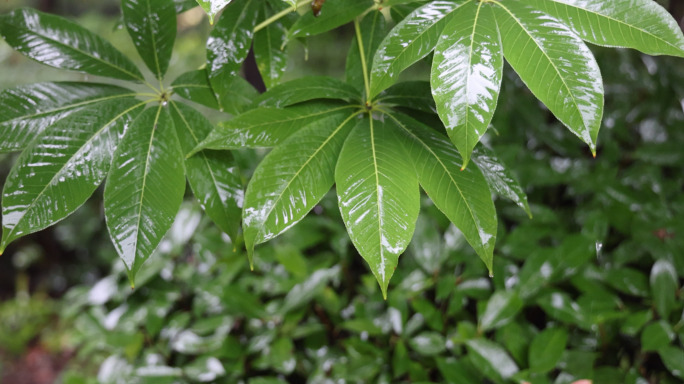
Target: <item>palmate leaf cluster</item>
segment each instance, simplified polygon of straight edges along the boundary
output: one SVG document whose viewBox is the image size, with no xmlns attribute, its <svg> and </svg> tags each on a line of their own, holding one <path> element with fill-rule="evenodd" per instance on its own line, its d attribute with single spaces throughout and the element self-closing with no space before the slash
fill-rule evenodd
<svg viewBox="0 0 684 384">
<path fill-rule="evenodd" d="M 449 0 L 427 1 L 395 0 L 327 0 L 313 13 L 308 2 L 243 0 L 198 2 L 215 24 L 207 41 L 207 65 L 164 84 L 176 32 L 176 6 L 172 0 L 122 0 L 124 26 L 158 86 L 150 84 L 135 65 L 106 41 L 68 20 L 22 8 L 0 18 L 0 33 L 14 49 L 47 65 L 146 85 L 154 91 L 149 94 L 111 85 L 84 83 L 53 83 L 29 85 L 3 91 L 0 97 L 1 152 L 22 151 L 3 189 L 3 237 L 0 250 L 19 237 L 52 225 L 77 209 L 105 179 L 104 197 L 105 215 L 112 240 L 132 279 L 170 227 L 183 198 L 186 178 L 208 215 L 235 241 L 241 232 L 251 261 L 255 245 L 274 238 L 301 221 L 335 185 L 341 215 L 353 244 L 369 265 L 386 296 L 389 281 L 414 232 L 422 188 L 436 206 L 461 232 L 491 272 L 498 224 L 491 193 L 508 197 L 530 213 L 524 193 L 493 153 L 479 142 L 491 123 L 500 92 L 504 61 L 509 63 L 533 94 L 569 129 L 596 152 L 596 141 L 603 113 L 603 86 L 599 68 L 584 40 L 597 45 L 634 48 L 649 54 L 684 56 L 684 36 L 668 13 L 653 0 Z M 348 49 L 345 81 L 328 77 L 306 77 L 280 83 L 287 66 L 286 47 L 346 24 L 353 24 L 355 36 Z M 273 148 L 255 170 L 244 192 L 241 175 L 229 151 L 243 148 Z M 268 91 L 260 96 L 238 75 L 251 46 Z M 397 82 L 403 70 L 432 54 L 430 82 Z M 174 96 L 234 115 L 214 127 L 199 111 Z M 388 29 L 388 14 L 396 25 Z"/>
</svg>

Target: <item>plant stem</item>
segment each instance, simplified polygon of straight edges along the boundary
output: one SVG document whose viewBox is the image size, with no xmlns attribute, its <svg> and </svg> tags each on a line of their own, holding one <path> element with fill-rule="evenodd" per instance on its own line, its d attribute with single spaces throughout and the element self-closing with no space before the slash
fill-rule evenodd
<svg viewBox="0 0 684 384">
<path fill-rule="evenodd" d="M 296 11 L 299 7 L 310 3 L 311 0 L 303 0 L 298 2 L 295 9 L 289 8 L 277 13 L 255 26 L 253 32 L 255 33 L 263 29 L 272 23 L 283 17 L 291 12 Z"/>
<path fill-rule="evenodd" d="M 369 106 L 369 100 L 368 100 L 370 93 L 369 81 L 368 70 L 366 61 L 364 45 L 358 19 L 354 19 L 354 25 L 356 33 L 356 37 L 359 49 L 363 75 L 365 91 L 366 95 L 366 105 Z"/>
</svg>

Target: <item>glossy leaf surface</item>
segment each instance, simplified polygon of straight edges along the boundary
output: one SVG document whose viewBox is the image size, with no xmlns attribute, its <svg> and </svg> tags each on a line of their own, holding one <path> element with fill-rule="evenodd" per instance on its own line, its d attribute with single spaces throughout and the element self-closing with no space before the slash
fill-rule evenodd
<svg viewBox="0 0 684 384">
<path fill-rule="evenodd" d="M 244 195 L 240 173 L 231 153 L 226 151 L 207 151 L 200 152 L 195 156 L 186 159 L 185 164 L 188 182 L 194 194 L 209 217 L 235 242 L 238 233 Z M 184 154 L 191 152 L 208 134 L 213 128 L 212 124 L 199 112 L 181 103 L 171 102 L 170 113 Z"/>
<path fill-rule="evenodd" d="M 251 148 L 264 147 L 273 147 L 301 128 L 315 121 L 334 115 L 342 115 L 350 113 L 353 108 L 345 105 L 322 103 L 313 103 L 284 109 L 274 108 L 256 108 L 241 115 L 230 121 L 219 123 L 215 128 L 199 146 L 196 150 L 205 148 L 212 149 L 237 149 L 245 147 Z"/>
<path fill-rule="evenodd" d="M 553 16 L 568 26 L 583 39 L 592 43 L 605 46 L 634 48 L 650 55 L 658 55 L 663 54 L 684 57 L 684 37 L 674 18 L 657 2 L 648 0 L 524 0 L 529 4 Z"/>
<path fill-rule="evenodd" d="M 522 308 L 523 302 L 516 291 L 501 291 L 493 294 L 490 298 L 481 317 L 479 326 L 482 331 L 486 331 L 503 326 L 512 320 Z"/>
<path fill-rule="evenodd" d="M 295 38 L 316 35 L 334 29 L 351 21 L 365 11 L 373 6 L 373 0 L 326 0 L 319 14 L 316 16 L 311 12 L 305 13 L 291 28 L 289 32 L 289 39 L 291 40 Z"/>
<path fill-rule="evenodd" d="M 518 367 L 514 361 L 501 346 L 491 341 L 483 339 L 476 339 L 465 342 L 472 360 L 479 370 L 486 374 L 493 375 L 498 379 L 508 379 L 518 372 Z"/>
<path fill-rule="evenodd" d="M 214 24 L 214 19 L 219 12 L 227 5 L 232 1 L 230 0 L 196 0 L 201 7 L 207 14 L 209 18 L 210 24 Z"/>
<path fill-rule="evenodd" d="M 75 23 L 57 16 L 26 8 L 21 8 L 0 17 L 0 33 L 7 43 L 19 52 L 43 64 L 57 68 L 73 70 L 95 75 L 133 81 L 142 81 L 143 77 L 137 67 L 126 57 L 107 41 Z"/>
<path fill-rule="evenodd" d="M 436 113 L 436 106 L 431 91 L 430 83 L 426 81 L 402 81 L 390 87 L 379 94 L 377 101 L 381 104 L 408 108 L 432 114 Z"/>
<path fill-rule="evenodd" d="M 24 151 L 15 164 L 4 186 L 2 199 L 3 235 L 0 252 L 12 241 L 22 236 L 45 228 L 59 221 L 72 213 L 88 199 L 105 177 L 119 138 L 135 109 L 141 106 L 140 102 L 132 98 L 104 102 L 78 111 L 50 126 Z"/>
<path fill-rule="evenodd" d="M 372 61 L 375 53 L 386 33 L 385 29 L 386 25 L 384 14 L 379 11 L 372 11 L 365 16 L 359 24 L 359 28 L 362 39 L 363 56 L 366 62 L 366 68 L 371 68 Z M 358 41 L 357 36 L 353 37 L 346 59 L 345 72 L 346 82 L 360 91 L 365 89 L 364 82 L 363 67 L 360 48 Z"/>
<path fill-rule="evenodd" d="M 292 135 L 276 148 L 259 164 L 246 190 L 243 214 L 245 244 L 250 255 L 254 246 L 277 236 L 301 220 L 320 200 L 330 189 L 335 181 L 334 177 L 335 163 L 347 135 L 356 122 L 353 118 L 354 114 L 349 113 L 345 115 L 333 116 L 313 122 Z"/>
<path fill-rule="evenodd" d="M 164 235 L 171 226 L 182 201 L 185 188 L 183 154 L 170 117 L 165 109 L 160 106 L 145 110 L 134 120 L 117 148 L 105 186 L 104 197 L 105 216 L 110 236 L 118 253 L 125 264 L 131 283 L 143 263 L 154 251 Z"/>
<path fill-rule="evenodd" d="M 127 89 L 109 85 L 65 82 L 61 83 L 39 83 L 19 86 L 14 88 L 5 89 L 0 92 L 0 146 L 0 153 L 21 150 L 48 126 L 79 109 L 110 100 L 134 97 L 134 93 Z"/>
<path fill-rule="evenodd" d="M 491 190 L 495 193 L 509 199 L 524 210 L 531 218 L 532 214 L 528 203 L 527 196 L 518 182 L 513 177 L 506 166 L 497 158 L 493 152 L 484 146 L 481 145 L 476 147 L 473 153 L 473 160 L 481 171 L 488 183 Z"/>
<path fill-rule="evenodd" d="M 468 242 L 472 246 L 492 273 L 493 252 L 497 230 L 496 214 L 487 183 L 477 167 L 469 167 L 462 171 L 462 159 L 453 145 L 447 138 L 418 122 L 402 114 L 394 114 L 398 124 L 402 129 L 408 151 L 422 187 L 435 204 L 461 231 Z"/>
<path fill-rule="evenodd" d="M 659 353 L 664 364 L 673 375 L 674 376 L 680 379 L 684 379 L 684 351 L 680 348 L 672 346 L 668 346 L 660 350 Z"/>
<path fill-rule="evenodd" d="M 209 82 L 207 71 L 203 69 L 187 72 L 181 75 L 173 81 L 172 86 L 173 92 L 183 98 L 214 109 L 219 109 L 218 101 L 213 91 Z"/>
<path fill-rule="evenodd" d="M 432 65 L 431 78 L 432 91 L 438 112 L 449 136 L 458 149 L 464 160 L 464 167 L 468 164 L 472 150 L 487 130 L 495 111 L 503 73 L 503 55 L 499 33 L 491 9 L 482 2 L 470 1 L 453 12 L 450 18 L 450 22 L 446 25 L 436 46 Z"/>
<path fill-rule="evenodd" d="M 307 76 L 292 80 L 274 87 L 257 98 L 253 103 L 261 107 L 283 107 L 302 102 L 317 99 L 329 99 L 358 100 L 360 99 L 358 91 L 349 85 L 341 81 L 331 77 L 323 76 Z"/>
<path fill-rule="evenodd" d="M 226 7 L 220 19 L 213 28 L 207 41 L 207 67 L 211 85 L 221 105 L 225 104 L 222 99 L 227 98 L 231 88 L 231 80 L 238 75 L 242 64 L 247 55 L 252 43 L 253 33 L 252 31 L 258 16 L 258 0 L 234 0 Z"/>
<path fill-rule="evenodd" d="M 380 45 L 374 57 L 370 77 L 370 100 L 394 83 L 402 71 L 429 54 L 434 48 L 444 27 L 450 19 L 446 16 L 456 9 L 463 1 L 434 1 L 415 10 L 389 32 Z"/>
<path fill-rule="evenodd" d="M 547 328 L 535 336 L 530 345 L 529 353 L 530 371 L 538 373 L 545 373 L 552 370 L 560 360 L 567 344 L 568 334 L 564 328 Z"/>
<path fill-rule="evenodd" d="M 339 208 L 350 238 L 361 256 L 365 259 L 380 285 L 384 297 L 386 297 L 390 279 L 398 263 L 399 255 L 403 253 L 410 241 L 414 231 L 420 205 L 418 183 L 411 162 L 404 152 L 394 124 L 363 118 L 348 137 L 341 152 L 335 171 Z"/>
<path fill-rule="evenodd" d="M 158 79 L 162 79 L 168 68 L 176 36 L 176 16 L 175 7 L 172 0 L 122 0 L 122 9 L 126 28 L 139 54 L 149 69 L 155 74 Z"/>
<path fill-rule="evenodd" d="M 267 89 L 269 89 L 278 84 L 287 67 L 287 54 L 286 47 L 288 30 L 284 21 L 281 19 L 273 22 L 255 33 L 253 45 L 254 55 L 257 67 Z M 266 18 L 269 14 L 270 8 L 265 1 L 260 10 L 262 20 Z"/>
<path fill-rule="evenodd" d="M 603 111 L 603 85 L 600 71 L 592 53 L 584 43 L 570 30 L 555 19 L 535 9 L 518 2 L 498 3 L 495 7 L 497 23 L 500 29 L 505 57 L 523 81 L 537 98 L 542 101 L 555 116 L 595 152 L 597 138 Z"/>
<path fill-rule="evenodd" d="M 678 288 L 678 279 L 676 269 L 672 263 L 663 259 L 656 262 L 651 269 L 650 280 L 651 293 L 653 297 L 656 310 L 661 317 L 667 319 L 674 308 L 676 303 L 676 295 Z"/>
</svg>

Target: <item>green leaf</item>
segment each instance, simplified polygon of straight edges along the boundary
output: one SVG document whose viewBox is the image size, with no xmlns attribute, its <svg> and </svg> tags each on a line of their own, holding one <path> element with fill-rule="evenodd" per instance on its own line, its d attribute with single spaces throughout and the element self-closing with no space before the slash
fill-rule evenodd
<svg viewBox="0 0 684 384">
<path fill-rule="evenodd" d="M 668 12 L 656 2 L 651 0 L 586 0 L 582 1 L 568 0 L 525 0 L 526 2 L 556 18 L 572 29 L 581 38 L 594 44 L 615 47 L 626 47 L 636 49 L 651 55 L 670 55 L 684 57 L 684 38 L 678 24 Z"/>
<path fill-rule="evenodd" d="M 278 84 L 284 73 L 287 68 L 287 56 L 286 46 L 288 29 L 281 18 L 269 24 L 265 27 L 254 34 L 253 49 L 257 67 L 267 89 L 269 89 Z M 270 7 L 265 2 L 261 8 L 261 20 L 264 20 L 269 14 Z"/>
<path fill-rule="evenodd" d="M 201 69 L 184 73 L 174 80 L 171 86 L 173 92 L 183 98 L 214 109 L 219 109 L 218 100 L 211 87 L 206 69 Z"/>
<path fill-rule="evenodd" d="M 261 107 L 275 107 L 280 108 L 306 101 L 317 99 L 326 99 L 359 100 L 360 96 L 357 90 L 342 81 L 326 76 L 305 76 L 279 85 L 272 88 L 257 98 L 253 103 Z"/>
<path fill-rule="evenodd" d="M 394 83 L 402 71 L 429 54 L 437 43 L 443 29 L 450 19 L 447 15 L 459 7 L 462 1 L 433 1 L 415 10 L 391 30 L 381 43 L 374 57 L 370 77 L 370 92 L 369 99 L 373 99 L 382 91 Z"/>
<path fill-rule="evenodd" d="M 72 213 L 89 198 L 105 177 L 119 138 L 131 117 L 142 104 L 133 98 L 105 102 L 73 113 L 50 126 L 37 138 L 30 145 L 17 160 L 4 185 L 2 201 L 3 229 L 3 236 L 0 248 L 0 254 L 10 242 L 20 237 L 45 228 L 61 220 Z"/>
<path fill-rule="evenodd" d="M 475 339 L 466 341 L 466 345 L 469 353 L 468 355 L 475 366 L 484 374 L 491 378 L 501 378 L 505 380 L 510 378 L 517 373 L 519 369 L 512 359 L 500 345 L 484 339 Z"/>
<path fill-rule="evenodd" d="M 233 0 L 196 0 L 197 2 L 206 13 L 209 17 L 210 24 L 213 24 L 215 16 L 226 6 Z"/>
<path fill-rule="evenodd" d="M 560 22 L 542 12 L 518 2 L 499 2 L 495 8 L 495 14 L 502 38 L 505 58 L 536 97 L 545 104 L 552 113 L 577 136 L 591 147 L 593 154 L 596 150 L 596 142 L 603 111 L 603 85 L 599 68 L 590 50 L 576 35 Z"/>
<path fill-rule="evenodd" d="M 131 284 L 144 261 L 150 256 L 172 224 L 183 198 L 185 185 L 183 154 L 171 120 L 166 110 L 161 106 L 145 110 L 131 124 L 116 150 L 109 175 L 105 184 L 104 199 L 105 216 L 109 232 L 117 252 L 126 266 Z"/>
<path fill-rule="evenodd" d="M 267 147 L 274 147 L 301 128 L 315 121 L 334 115 L 348 115 L 353 107 L 344 105 L 325 103 L 313 103 L 284 109 L 274 108 L 257 108 L 249 111 L 229 121 L 219 123 L 207 137 L 191 154 L 201 149 L 231 149 Z"/>
<path fill-rule="evenodd" d="M 629 268 L 616 268 L 605 271 L 606 282 L 612 287 L 617 290 L 632 295 L 642 297 L 649 297 L 650 292 L 648 279 L 645 274 L 638 270 Z"/>
<path fill-rule="evenodd" d="M 444 136 L 403 114 L 396 114 L 392 116 L 402 129 L 408 151 L 421 185 L 433 202 L 461 231 L 468 242 L 492 273 L 493 253 L 497 230 L 496 214 L 487 183 L 477 167 L 470 167 L 460 172 L 463 163 L 454 145 Z"/>
<path fill-rule="evenodd" d="M 373 57 L 386 33 L 385 29 L 386 25 L 384 14 L 379 11 L 372 11 L 364 17 L 359 24 L 359 28 L 362 36 L 362 44 L 365 61 L 365 68 L 371 67 Z M 364 90 L 364 78 L 360 47 L 356 36 L 354 36 L 349 49 L 346 60 L 345 71 L 346 82 L 360 91 Z"/>
<path fill-rule="evenodd" d="M 0 93 L 0 153 L 22 150 L 38 135 L 49 126 L 80 109 L 109 100 L 129 98 L 136 95 L 133 91 L 111 85 L 68 82 L 58 83 L 39 83 L 19 86 L 14 88 L 4 89 Z"/>
<path fill-rule="evenodd" d="M 365 118 L 360 121 L 345 142 L 335 169 L 335 180 L 337 187 L 338 203 L 343 220 L 352 241 L 361 256 L 365 259 L 380 285 L 384 297 L 386 298 L 389 282 L 398 263 L 398 257 L 406 248 L 413 234 L 420 206 L 420 197 L 417 179 L 411 162 L 402 149 L 400 137 L 396 133 L 396 124 Z"/>
<path fill-rule="evenodd" d="M 472 150 L 487 130 L 495 111 L 503 74 L 503 55 L 500 36 L 491 9 L 482 2 L 469 1 L 451 13 L 449 24 L 445 26 L 436 46 L 432 65 L 431 80 L 432 91 L 439 115 L 452 141 L 458 149 L 464 160 L 463 168 L 468 164 Z"/>
<path fill-rule="evenodd" d="M 185 165 L 188 181 L 194 194 L 207 214 L 221 230 L 228 234 L 235 244 L 238 233 L 242 209 L 242 202 L 244 194 L 239 170 L 231 153 L 226 151 L 203 151 L 185 160 Z M 181 103 L 177 103 L 172 101 L 170 111 L 183 153 L 186 154 L 193 150 L 212 129 L 212 124 L 199 112 Z"/>
<path fill-rule="evenodd" d="M 238 76 L 242 63 L 246 57 L 252 44 L 253 29 L 257 19 L 259 0 L 234 0 L 226 8 L 219 21 L 212 30 L 207 41 L 207 67 L 212 88 L 217 96 L 220 105 L 224 106 L 230 101 L 223 101 L 231 91 L 232 79 Z"/>
<path fill-rule="evenodd" d="M 672 374 L 674 376 L 681 379 L 684 379 L 684 350 L 677 347 L 669 346 L 660 350 L 659 354 L 663 363 Z"/>
<path fill-rule="evenodd" d="M 482 331 L 486 331 L 500 327 L 510 322 L 519 313 L 523 306 L 523 302 L 516 291 L 496 291 L 491 297 L 487 303 L 485 310 L 480 319 L 479 327 Z"/>
<path fill-rule="evenodd" d="M 431 91 L 430 83 L 426 81 L 403 81 L 390 87 L 379 94 L 377 100 L 380 105 L 387 105 L 395 107 L 401 107 L 413 109 L 431 114 L 437 113 L 436 106 Z"/>
<path fill-rule="evenodd" d="M 492 192 L 509 199 L 524 210 L 531 219 L 533 217 L 528 203 L 527 196 L 519 184 L 510 173 L 507 168 L 495 155 L 491 150 L 482 145 L 476 147 L 473 153 L 473 159 L 475 163 L 482 172 L 489 185 Z"/>
<path fill-rule="evenodd" d="M 205 69 L 187 72 L 179 76 L 172 84 L 172 88 L 173 92 L 183 98 L 214 109 L 234 115 L 241 113 L 250 105 L 258 93 L 251 84 L 241 77 L 235 77 L 225 80 L 230 84 L 226 85 L 227 90 L 223 94 L 220 105 L 215 93 L 209 82 L 207 71 Z"/>
<path fill-rule="evenodd" d="M 126 28 L 139 54 L 147 66 L 156 76 L 161 81 L 168 68 L 176 36 L 176 15 L 174 3 L 170 0 L 122 0 L 122 9 Z"/>
<path fill-rule="evenodd" d="M 591 325 L 577 303 L 573 302 L 568 294 L 560 292 L 552 292 L 541 297 L 537 300 L 537 304 L 551 317 L 564 323 L 575 324 L 581 327 L 591 327 Z"/>
<path fill-rule="evenodd" d="M 311 36 L 323 33 L 345 24 L 351 21 L 365 11 L 371 8 L 374 4 L 373 0 L 326 0 L 320 12 L 317 16 L 312 12 L 308 12 L 301 17 L 290 29 L 288 39 L 292 40 L 299 37 Z"/>
<path fill-rule="evenodd" d="M 409 340 L 409 344 L 413 350 L 414 350 L 419 354 L 425 356 L 435 356 L 445 351 L 445 339 L 440 333 L 434 332 L 422 332 Z"/>
<path fill-rule="evenodd" d="M 119 51 L 107 41 L 75 23 L 55 15 L 47 14 L 29 8 L 20 8 L 0 17 L 0 34 L 11 47 L 30 58 L 46 65 L 58 68 L 74 70 L 95 75 L 133 81 L 143 81 L 143 76 L 135 65 Z"/>
<path fill-rule="evenodd" d="M 674 308 L 676 304 L 676 297 L 678 286 L 678 281 L 677 272 L 673 264 L 666 260 L 662 259 L 655 262 L 651 270 L 650 279 L 650 285 L 652 294 L 657 312 L 662 318 L 667 319 Z"/>
<path fill-rule="evenodd" d="M 294 370 L 296 366 L 296 361 L 294 355 L 295 348 L 290 338 L 282 337 L 272 343 L 269 349 L 269 353 L 268 353 L 270 364 L 274 370 L 282 374 L 287 375 L 291 374 Z"/>
<path fill-rule="evenodd" d="M 528 361 L 530 366 L 530 371 L 536 373 L 546 373 L 554 369 L 556 365 L 560 360 L 566 348 L 568 337 L 567 331 L 563 328 L 547 328 L 535 336 L 530 345 Z"/>
<path fill-rule="evenodd" d="M 300 221 L 320 200 L 330 189 L 334 183 L 333 175 L 335 163 L 345 138 L 356 122 L 352 119 L 355 114 L 348 113 L 344 115 L 335 115 L 311 123 L 289 137 L 266 156 L 256 169 L 246 190 L 243 213 L 245 243 L 251 260 L 254 245 L 274 238 Z"/>
<path fill-rule="evenodd" d="M 675 339 L 676 335 L 671 326 L 665 321 L 662 320 L 657 322 L 652 323 L 645 327 L 641 335 L 641 351 L 658 351 L 665 347 L 669 346 L 671 342 Z"/>
</svg>

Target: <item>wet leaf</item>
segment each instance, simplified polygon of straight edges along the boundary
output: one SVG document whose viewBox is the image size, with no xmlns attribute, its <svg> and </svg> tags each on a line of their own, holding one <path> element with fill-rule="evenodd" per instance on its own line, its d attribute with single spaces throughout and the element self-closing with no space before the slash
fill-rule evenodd
<svg viewBox="0 0 684 384">
<path fill-rule="evenodd" d="M 329 284 L 332 279 L 334 279 L 340 275 L 340 267 L 338 265 L 331 268 L 318 270 L 312 273 L 307 280 L 294 286 L 287 294 L 280 309 L 280 313 L 284 314 L 296 309 L 310 302 L 316 295 L 322 291 L 325 286 Z"/>
<path fill-rule="evenodd" d="M 246 190 L 243 214 L 245 243 L 251 260 L 254 246 L 274 238 L 300 221 L 320 200 L 330 189 L 334 183 L 334 166 L 346 136 L 356 123 L 353 119 L 354 113 L 345 115 L 337 115 L 311 123 L 289 137 L 266 156 L 256 169 Z"/>
<path fill-rule="evenodd" d="M 166 72 L 170 61 L 176 36 L 176 16 L 175 7 L 172 0 L 122 0 L 122 9 L 126 28 L 139 54 L 149 69 L 161 80 Z"/>
<path fill-rule="evenodd" d="M 239 228 L 244 195 L 240 172 L 231 153 L 226 151 L 212 151 L 206 150 L 185 160 L 185 164 L 188 182 L 194 194 L 209 217 L 235 242 Z M 170 109 L 172 120 L 181 144 L 182 152 L 186 154 L 193 150 L 212 129 L 212 124 L 199 112 L 181 103 L 172 102 Z"/>
<path fill-rule="evenodd" d="M 413 337 L 409 340 L 409 344 L 414 351 L 424 356 L 432 356 L 437 355 L 445 351 L 445 340 L 443 336 L 436 332 L 423 332 Z"/>
<path fill-rule="evenodd" d="M 488 302 L 484 312 L 481 317 L 479 326 L 482 331 L 486 331 L 500 327 L 511 321 L 523 307 L 523 302 L 515 291 L 496 291 L 491 297 Z"/>
<path fill-rule="evenodd" d="M 5 89 L 0 92 L 0 123 L 0 153 L 22 150 L 47 127 L 80 109 L 110 100 L 130 98 L 136 96 L 134 92 L 124 88 L 102 84 L 91 84 L 71 82 L 59 82 L 57 83 L 38 83 Z"/>
<path fill-rule="evenodd" d="M 338 202 L 344 223 L 352 241 L 359 253 L 369 265 L 381 288 L 386 299 L 389 282 L 398 263 L 399 256 L 403 253 L 411 239 L 420 207 L 418 182 L 411 163 L 403 151 L 400 139 L 395 132 L 395 124 L 365 118 L 360 120 L 345 142 L 335 169 L 335 181 L 337 186 Z"/>
<path fill-rule="evenodd" d="M 189 100 L 213 109 L 219 109 L 218 100 L 211 87 L 206 69 L 201 69 L 184 73 L 174 80 L 172 84 L 172 89 L 174 93 L 187 100 Z"/>
<path fill-rule="evenodd" d="M 512 359 L 500 345 L 484 339 L 475 339 L 466 341 L 466 345 L 469 353 L 468 355 L 475 366 L 484 374 L 489 377 L 501 378 L 505 380 L 510 378 L 520 370 Z"/>
<path fill-rule="evenodd" d="M 449 19 L 448 15 L 457 8 L 464 1 L 433 1 L 415 10 L 391 30 L 383 40 L 374 56 L 370 76 L 370 92 L 369 99 L 373 99 L 381 92 L 393 84 L 397 79 L 400 73 L 411 65 L 429 54 L 437 43 L 443 29 Z"/>
<path fill-rule="evenodd" d="M 547 328 L 535 336 L 530 345 L 528 361 L 530 366 L 530 371 L 537 373 L 545 373 L 554 369 L 564 353 L 568 338 L 568 332 L 563 328 Z"/>
<path fill-rule="evenodd" d="M 131 283 L 144 262 L 156 248 L 164 235 L 171 226 L 182 201 L 185 188 L 183 154 L 171 120 L 166 110 L 160 106 L 148 109 L 135 119 L 121 141 L 114 155 L 112 166 L 105 185 L 104 199 L 105 215 L 109 232 L 117 252 L 125 263 Z"/>
<path fill-rule="evenodd" d="M 231 94 L 232 78 L 237 77 L 243 62 L 247 55 L 252 43 L 253 31 L 258 15 L 259 0 L 234 0 L 226 8 L 219 21 L 212 30 L 207 41 L 207 68 L 211 85 L 216 95 L 220 105 L 224 106 L 230 102 L 230 98 L 224 102 L 224 98 Z"/>
<path fill-rule="evenodd" d="M 408 108 L 432 114 L 436 113 L 436 108 L 434 100 L 432 96 L 429 82 L 425 81 L 402 81 L 390 87 L 379 94 L 377 100 L 382 105 L 386 104 L 392 106 Z"/>
<path fill-rule="evenodd" d="M 527 196 L 518 182 L 510 173 L 508 168 L 501 162 L 491 150 L 482 145 L 475 148 L 472 155 L 475 163 L 480 168 L 492 191 L 501 196 L 508 198 L 524 210 L 531 219 L 532 215 L 527 199 Z"/>
<path fill-rule="evenodd" d="M 629 268 L 620 268 L 618 269 L 612 269 L 605 271 L 606 282 L 612 287 L 624 293 L 641 297 L 649 297 L 650 292 L 648 279 L 645 274 L 638 270 Z"/>
<path fill-rule="evenodd" d="M 497 223 L 496 214 L 487 183 L 477 167 L 470 167 L 460 172 L 463 162 L 454 145 L 444 136 L 403 114 L 394 114 L 393 118 L 405 139 L 405 144 L 421 186 L 435 204 L 461 231 L 468 242 L 476 251 L 491 273 Z"/>
<path fill-rule="evenodd" d="M 306 12 L 290 29 L 288 38 L 291 40 L 300 37 L 312 36 L 326 32 L 349 22 L 373 6 L 373 0 L 326 0 L 326 1 L 319 14 L 315 16 L 313 12 Z"/>
<path fill-rule="evenodd" d="M 230 121 L 219 123 L 207 137 L 192 153 L 202 149 L 232 149 L 266 147 L 274 147 L 291 135 L 310 123 L 332 116 L 348 115 L 353 111 L 352 107 L 346 105 L 323 103 L 313 103 L 284 109 L 274 108 L 256 108 L 241 115 Z"/>
<path fill-rule="evenodd" d="M 439 115 L 452 141 L 458 149 L 464 160 L 464 167 L 468 164 L 472 150 L 487 130 L 495 111 L 503 74 L 503 54 L 499 32 L 490 7 L 483 2 L 467 2 L 449 15 L 450 20 L 444 28 L 436 45 L 431 74 L 432 91 Z"/>
<path fill-rule="evenodd" d="M 602 0 L 575 1 L 569 0 L 525 0 L 531 5 L 553 16 L 568 26 L 581 38 L 595 44 L 605 46 L 634 48 L 650 55 L 656 55 L 663 54 L 684 57 L 684 37 L 675 20 L 663 7 L 656 2 L 649 0 Z"/>
<path fill-rule="evenodd" d="M 74 70 L 90 74 L 132 81 L 143 81 L 143 76 L 135 65 L 110 43 L 77 24 L 58 16 L 44 13 L 28 8 L 20 8 L 0 17 L 0 33 L 7 43 L 19 52 L 43 64 L 57 68 Z"/>
<path fill-rule="evenodd" d="M 677 272 L 673 264 L 666 260 L 662 259 L 655 262 L 651 270 L 650 279 L 650 286 L 656 309 L 661 318 L 667 319 L 674 308 L 676 304 L 676 295 L 678 287 L 678 281 Z"/>
<path fill-rule="evenodd" d="M 536 97 L 566 126 L 595 152 L 598 133 L 603 112 L 603 86 L 601 74 L 593 55 L 585 43 L 564 25 L 552 17 L 540 11 L 519 2 L 499 3 L 494 7 L 496 20 L 501 33 L 505 58 Z"/>
<path fill-rule="evenodd" d="M 104 179 L 108 171 L 114 150 L 127 124 L 143 104 L 132 98 L 117 100 L 111 100 L 73 113 L 50 126 L 35 140 L 28 147 L 17 160 L 5 183 L 2 196 L 3 234 L 0 252 L 12 241 L 22 236 L 45 228 L 70 215 L 88 199 Z"/>
<path fill-rule="evenodd" d="M 380 43 L 386 34 L 385 28 L 386 24 L 385 18 L 382 12 L 378 11 L 372 11 L 363 18 L 359 24 L 359 28 L 362 38 L 362 44 L 365 61 L 365 68 L 370 69 L 373 57 Z M 345 74 L 346 82 L 356 88 L 359 92 L 365 88 L 364 83 L 363 65 L 361 57 L 359 42 L 356 36 L 353 37 L 348 53 L 346 57 Z"/>
<path fill-rule="evenodd" d="M 227 5 L 233 0 L 196 0 L 201 7 L 207 14 L 209 18 L 210 24 L 214 24 L 214 19 L 219 12 Z"/>
<path fill-rule="evenodd" d="M 266 89 L 270 89 L 279 83 L 288 66 L 286 45 L 287 41 L 287 19 L 280 19 L 271 23 L 254 34 L 253 50 L 258 69 L 264 82 Z M 270 15 L 270 8 L 265 1 L 261 9 L 261 21 Z"/>
<path fill-rule="evenodd" d="M 327 99 L 360 100 L 360 94 L 351 86 L 339 80 L 325 76 L 305 76 L 303 77 L 289 81 L 274 87 L 257 98 L 253 103 L 261 107 L 284 107 L 306 101 L 317 99 Z"/>
</svg>

